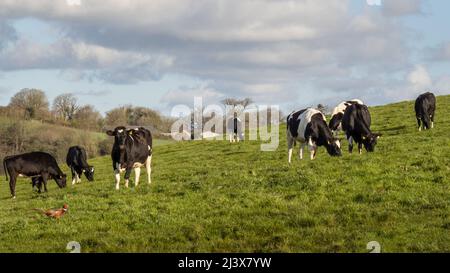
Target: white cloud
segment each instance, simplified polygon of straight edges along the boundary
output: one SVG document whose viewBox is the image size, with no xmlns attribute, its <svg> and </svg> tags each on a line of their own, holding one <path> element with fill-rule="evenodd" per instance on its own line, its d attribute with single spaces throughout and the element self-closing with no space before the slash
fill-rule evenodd
<svg viewBox="0 0 450 273">
<path fill-rule="evenodd" d="M 345 95 L 356 93 L 360 96 L 370 96 L 381 88 L 381 84 L 398 87 L 398 80 L 393 75 L 411 67 L 410 58 L 411 52 L 407 42 L 409 33 L 405 26 L 394 17 L 422 13 L 422 0 L 384 0 L 382 11 L 369 9 L 355 15 L 350 9 L 350 0 L 327 0 L 325 5 L 323 1 L 309 0 L 215 0 L 153 0 L 85 0 L 81 2 L 72 0 L 76 7 L 68 7 L 67 1 L 39 0 L 2 0 L 0 4 L 0 15 L 10 19 L 32 17 L 48 22 L 66 38 L 49 46 L 37 45 L 30 41 L 18 41 L 14 48 L 0 54 L 0 70 L 39 68 L 51 68 L 66 71 L 65 75 L 74 79 L 84 78 L 99 79 L 115 83 L 133 83 L 138 81 L 157 80 L 167 73 L 182 74 L 210 83 L 208 87 L 182 88 L 168 92 L 162 100 L 167 103 L 171 102 L 192 101 L 192 95 L 203 94 L 212 99 L 219 99 L 224 96 L 242 97 L 253 96 L 256 100 L 266 102 L 293 101 L 307 96 L 299 93 L 313 91 L 318 97 Z M 426 77 L 417 72 L 410 78 L 417 84 L 426 84 Z"/>
<path fill-rule="evenodd" d="M 214 89 L 205 84 L 193 87 L 181 87 L 175 90 L 171 90 L 164 94 L 160 101 L 168 105 L 168 106 L 183 105 L 193 106 L 194 101 L 194 97 L 201 97 L 203 101 L 204 105 L 214 103 L 219 101 L 225 97 L 225 95 Z"/>
<path fill-rule="evenodd" d="M 408 75 L 408 81 L 414 89 L 420 89 L 419 90 L 428 88 L 432 86 L 432 81 L 429 74 L 427 70 L 424 66 L 420 65 L 416 65 L 415 69 Z"/>
<path fill-rule="evenodd" d="M 72 6 L 80 6 L 82 4 L 81 0 L 66 0 L 67 5 Z"/>
</svg>

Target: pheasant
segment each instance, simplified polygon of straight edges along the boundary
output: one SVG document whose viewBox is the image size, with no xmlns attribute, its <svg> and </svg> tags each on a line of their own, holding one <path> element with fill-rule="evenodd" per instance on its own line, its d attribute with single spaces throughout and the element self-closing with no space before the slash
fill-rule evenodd
<svg viewBox="0 0 450 273">
<path fill-rule="evenodd" d="M 47 217 L 58 219 L 62 217 L 68 210 L 68 206 L 69 205 L 65 204 L 64 205 L 62 208 L 58 209 L 52 209 L 46 210 L 40 209 L 36 209 L 34 210 L 38 211 L 44 215 L 49 216 Z"/>
</svg>

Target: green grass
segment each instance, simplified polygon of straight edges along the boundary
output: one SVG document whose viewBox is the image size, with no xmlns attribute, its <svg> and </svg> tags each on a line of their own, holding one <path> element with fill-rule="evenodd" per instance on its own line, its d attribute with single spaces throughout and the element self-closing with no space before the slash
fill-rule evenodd
<svg viewBox="0 0 450 273">
<path fill-rule="evenodd" d="M 28 180 L 21 180 L 17 188 L 18 199 L 11 201 L 7 185 L 3 177 L 0 186 L 0 252 L 65 252 L 67 241 L 80 241 L 83 252 L 367 252 L 366 246 L 369 241 L 379 241 L 383 252 L 450 252 L 450 136 L 450 96 L 438 98 L 436 130 L 417 132 L 412 101 L 372 108 L 373 130 L 384 134 L 374 154 L 348 155 L 345 142 L 344 157 L 330 158 L 322 147 L 316 161 L 294 159 L 292 166 L 287 164 L 285 129 L 280 127 L 280 148 L 275 152 L 260 152 L 260 142 L 249 142 L 232 145 L 224 141 L 208 142 L 188 142 L 169 145 L 155 145 L 153 165 L 153 185 L 147 186 L 144 171 L 140 187 L 115 191 L 110 157 L 98 158 L 90 161 L 96 168 L 96 181 L 59 190 L 53 181 L 48 194 L 33 194 Z M 64 202 L 70 205 L 69 214 L 59 221 L 44 218 L 31 209 L 63 206 Z"/>
</svg>

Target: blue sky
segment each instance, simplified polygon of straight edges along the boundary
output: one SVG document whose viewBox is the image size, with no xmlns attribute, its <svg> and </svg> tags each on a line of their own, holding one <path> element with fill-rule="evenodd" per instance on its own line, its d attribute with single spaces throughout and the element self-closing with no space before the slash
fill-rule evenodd
<svg viewBox="0 0 450 273">
<path fill-rule="evenodd" d="M 332 106 L 345 99 L 362 98 L 367 104 L 374 105 L 414 98 L 417 94 L 430 90 L 440 94 L 450 94 L 450 35 L 448 15 L 450 0 L 383 0 L 381 6 L 368 6 L 366 0 L 231 1 L 183 1 L 171 0 L 150 2 L 141 0 L 125 2 L 117 0 L 82 0 L 38 1 L 20 0 L 0 2 L 0 105 L 7 105 L 11 96 L 23 88 L 39 88 L 46 92 L 50 101 L 61 93 L 74 93 L 82 104 L 92 104 L 103 113 L 120 105 L 130 104 L 149 107 L 168 113 L 173 105 L 182 103 L 191 105 L 195 96 L 202 96 L 207 103 L 216 103 L 226 97 L 250 97 L 260 104 L 278 104 L 285 112 L 321 103 Z"/>
</svg>

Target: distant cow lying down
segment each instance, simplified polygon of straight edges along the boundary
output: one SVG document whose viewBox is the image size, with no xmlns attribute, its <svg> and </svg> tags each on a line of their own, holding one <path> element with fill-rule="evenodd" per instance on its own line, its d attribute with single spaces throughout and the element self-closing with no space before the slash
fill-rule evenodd
<svg viewBox="0 0 450 273">
<path fill-rule="evenodd" d="M 142 127 L 134 129 L 125 129 L 127 128 L 122 126 L 106 132 L 110 136 L 114 136 L 114 142 L 111 155 L 116 183 L 116 189 L 119 190 L 120 186 L 120 174 L 125 171 L 125 187 L 128 187 L 131 172 L 134 168 L 135 174 L 135 186 L 138 186 L 141 167 L 146 166 L 148 178 L 148 183 L 151 184 L 151 171 L 152 149 L 152 136 L 150 131 Z"/>
</svg>

